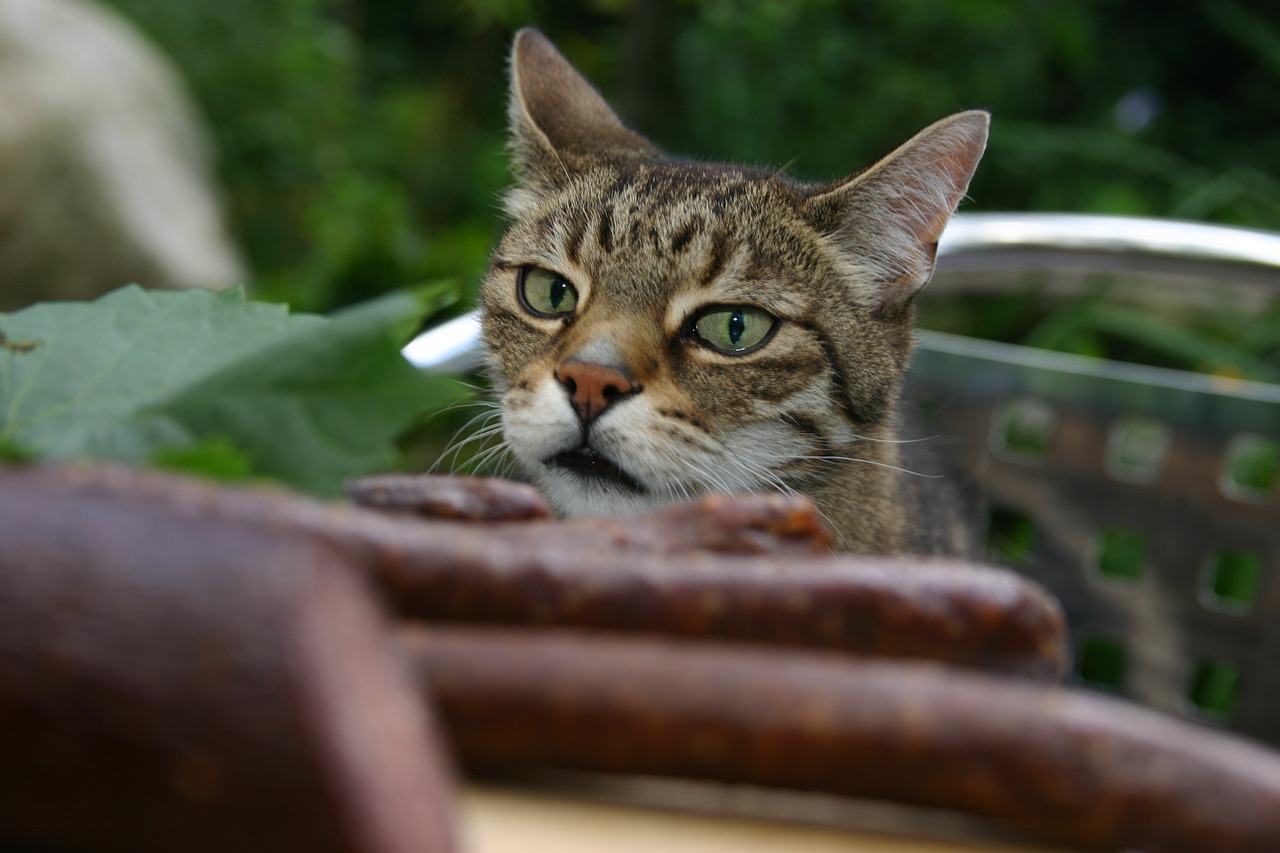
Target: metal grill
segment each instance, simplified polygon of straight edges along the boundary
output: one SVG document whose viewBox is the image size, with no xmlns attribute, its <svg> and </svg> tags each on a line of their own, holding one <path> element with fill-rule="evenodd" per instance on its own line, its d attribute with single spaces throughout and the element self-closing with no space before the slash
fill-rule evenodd
<svg viewBox="0 0 1280 853">
<path fill-rule="evenodd" d="M 1039 581 L 1058 596 L 1067 612 L 1075 649 L 1074 679 L 1087 687 L 1122 695 L 1163 711 L 1229 728 L 1280 744 L 1280 426 L 1280 386 L 1086 358 L 924 331 L 912 374 L 934 430 L 959 439 L 964 475 L 981 496 L 989 557 Z M 1250 232 L 1194 226 L 1195 241 L 1123 239 L 1128 220 L 1071 218 L 1072 229 L 1049 217 L 1017 217 L 1003 229 L 997 217 L 976 217 L 985 238 L 970 234 L 943 257 L 929 292 L 935 297 L 1024 287 L 1031 276 L 1041 290 L 1066 297 L 1083 293 L 1105 275 L 1111 295 L 1183 308 L 1224 303 L 1249 311 L 1280 301 L 1280 238 Z M 1149 233 L 1167 236 L 1187 226 L 1138 221 Z M 1241 237 L 1253 241 L 1254 253 L 1241 250 Z"/>
</svg>

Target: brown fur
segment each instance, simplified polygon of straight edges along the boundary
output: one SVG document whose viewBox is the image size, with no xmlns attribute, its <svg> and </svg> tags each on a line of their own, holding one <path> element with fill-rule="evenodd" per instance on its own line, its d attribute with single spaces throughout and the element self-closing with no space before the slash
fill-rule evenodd
<svg viewBox="0 0 1280 853">
<path fill-rule="evenodd" d="M 496 249 L 482 289 L 483 327 L 507 445 L 526 472 L 563 514 L 631 511 L 712 491 L 792 490 L 810 496 L 829 520 L 843 549 L 867 553 L 962 549 L 961 536 L 941 519 L 948 508 L 899 471 L 898 397 L 913 343 L 914 297 L 932 273 L 937 239 L 966 188 L 985 145 L 988 116 L 974 110 L 935 123 L 871 168 L 827 185 L 807 185 L 778 174 L 737 166 L 686 162 L 667 155 L 623 125 L 605 102 L 540 33 L 526 29 L 516 36 L 512 60 L 512 147 L 518 184 L 506 198 L 512 222 Z M 724 355 L 691 336 L 691 321 L 710 306 L 755 306 L 778 318 L 770 338 L 751 352 Z M 522 268 L 557 273 L 577 291 L 576 310 L 562 317 L 536 316 L 518 297 Z M 590 364 L 594 398 L 612 401 L 597 419 L 584 423 L 569 399 L 587 392 L 570 381 L 577 366 Z M 614 479 L 594 476 L 594 462 L 571 469 L 552 462 L 565 452 L 603 462 Z"/>
</svg>

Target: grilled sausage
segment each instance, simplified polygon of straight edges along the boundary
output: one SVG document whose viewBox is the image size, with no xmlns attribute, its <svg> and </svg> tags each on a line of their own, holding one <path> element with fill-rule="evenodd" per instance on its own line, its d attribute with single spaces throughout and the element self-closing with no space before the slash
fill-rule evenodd
<svg viewBox="0 0 1280 853">
<path fill-rule="evenodd" d="M 1049 687 L 919 662 L 866 661 L 824 653 L 582 634 L 417 626 L 401 632 L 402 645 L 438 705 L 460 762 L 469 767 L 537 767 L 684 777 L 829 792 L 982 814 L 1060 841 L 1161 853 L 1270 853 L 1280 845 L 1280 755 L 1256 744 L 1112 699 L 1061 687 Z"/>
<path fill-rule="evenodd" d="M 300 538 L 189 514 L 160 503 L 22 487 L 8 476 L 0 478 L 0 815 L 0 843 L 95 851 L 311 851 L 315 853 L 417 853 L 453 850 L 451 776 L 428 712 L 396 656 L 392 634 L 368 585 L 329 549 Z"/>
<path fill-rule="evenodd" d="M 717 497 L 635 518 L 485 524 L 419 520 L 315 501 L 280 491 L 229 488 L 166 475 L 109 468 L 16 470 L 0 476 L 0 494 L 58 493 L 90 510 L 94 504 L 161 504 L 174 512 L 224 520 L 265 532 L 303 536 L 341 551 L 355 570 L 371 578 L 399 615 L 420 619 L 592 628 L 828 648 L 863 654 L 931 659 L 1047 679 L 1059 677 L 1066 667 L 1065 622 L 1057 603 L 1039 587 L 1009 572 L 956 562 L 832 557 L 813 531 L 821 529 L 809 503 L 779 496 Z"/>
</svg>

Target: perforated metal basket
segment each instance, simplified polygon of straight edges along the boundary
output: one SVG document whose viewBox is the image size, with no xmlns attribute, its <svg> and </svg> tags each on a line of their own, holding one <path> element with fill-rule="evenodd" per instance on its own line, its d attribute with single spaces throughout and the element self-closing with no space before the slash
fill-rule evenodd
<svg viewBox="0 0 1280 853">
<path fill-rule="evenodd" d="M 1073 633 L 1076 680 L 1096 689 L 1114 692 L 1167 712 L 1224 726 L 1280 744 L 1280 400 L 1280 386 L 1107 361 L 926 332 L 913 368 L 913 380 L 927 399 L 938 431 L 958 436 L 964 470 L 981 495 L 991 557 L 1042 582 L 1062 600 Z M 1280 303 L 1280 235 L 1188 224 L 1114 218 L 986 215 L 959 218 L 930 288 L 933 295 L 1018 290 L 1032 278 L 1041 293 L 1081 296 L 1105 277 L 1109 297 L 1185 311 L 1227 305 L 1249 313 Z"/>
<path fill-rule="evenodd" d="M 1072 356 L 924 331 L 910 378 L 940 439 L 957 444 L 962 478 L 976 491 L 975 523 L 987 530 L 991 557 L 1041 582 L 1059 597 L 1067 613 L 1076 650 L 1075 679 L 1091 688 L 1116 693 L 1159 709 L 1280 744 L 1280 411 L 1280 386 Z M 955 217 L 944 238 L 929 296 L 1016 291 L 1033 278 L 1040 295 L 1068 297 L 1084 293 L 1103 276 L 1116 297 L 1181 310 L 1224 305 L 1255 312 L 1280 301 L 1280 235 L 1178 222 L 1104 217 L 986 214 Z M 424 334 L 405 348 L 406 357 L 426 369 L 462 371 L 478 364 L 477 321 L 471 314 Z"/>
</svg>

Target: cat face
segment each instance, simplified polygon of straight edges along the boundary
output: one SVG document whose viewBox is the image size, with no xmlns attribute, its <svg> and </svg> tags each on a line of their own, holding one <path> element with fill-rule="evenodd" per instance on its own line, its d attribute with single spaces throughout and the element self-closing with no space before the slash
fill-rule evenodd
<svg viewBox="0 0 1280 853">
<path fill-rule="evenodd" d="M 860 346 L 857 389 L 830 360 L 833 327 L 890 325 L 841 293 L 813 285 L 836 277 L 839 259 L 815 244 L 817 234 L 803 215 L 803 198 L 784 180 L 733 169 L 710 170 L 657 164 L 596 169 L 579 176 L 517 219 L 498 247 L 484 290 L 485 328 L 497 370 L 505 434 L 512 453 L 559 510 L 568 514 L 630 511 L 704 493 L 801 488 L 806 476 L 824 466 L 814 459 L 850 442 L 856 429 L 873 417 L 890 391 L 887 380 L 907 345 L 907 336 L 894 335 L 889 346 Z"/>
<path fill-rule="evenodd" d="M 738 167 L 687 163 L 670 158 L 624 127 L 594 91 L 539 34 L 525 30 L 517 38 L 513 59 L 512 122 L 519 184 L 507 199 L 513 222 L 497 247 L 482 288 L 483 326 L 507 447 L 557 510 L 566 515 L 630 512 L 711 492 L 794 490 L 818 497 L 844 458 L 855 451 L 869 469 L 846 485 L 872 496 L 881 485 L 874 468 L 894 464 L 891 437 L 897 388 L 911 348 L 911 297 L 928 278 L 938 232 L 962 192 L 985 137 L 985 114 L 963 114 L 930 130 L 869 171 L 832 185 L 810 186 L 776 174 Z"/>
</svg>

